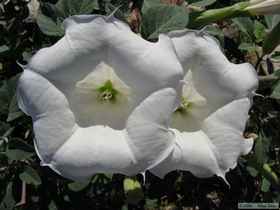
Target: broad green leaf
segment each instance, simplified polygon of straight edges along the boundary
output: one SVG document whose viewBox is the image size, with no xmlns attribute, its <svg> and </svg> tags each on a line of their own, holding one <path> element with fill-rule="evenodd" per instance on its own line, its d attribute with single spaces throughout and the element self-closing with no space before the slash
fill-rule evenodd
<svg viewBox="0 0 280 210">
<path fill-rule="evenodd" d="M 144 0 L 143 5 L 141 10 L 143 14 L 147 12 L 150 8 L 160 5 L 162 5 L 162 2 L 159 0 Z"/>
<path fill-rule="evenodd" d="M 127 203 L 136 205 L 138 202 L 144 198 L 144 195 L 142 190 L 141 185 L 136 179 L 126 178 L 125 178 L 123 182 L 123 185 L 124 191 L 127 197 Z"/>
<path fill-rule="evenodd" d="M 214 36 L 222 37 L 224 36 L 223 32 L 220 28 L 213 25 L 208 25 L 210 26 L 207 26 L 205 30 L 206 30 L 206 32 Z"/>
<path fill-rule="evenodd" d="M 29 166 L 26 166 L 23 173 L 22 172 L 19 176 L 20 179 L 28 184 L 31 184 L 37 186 L 41 184 L 42 183 L 41 179 L 36 170 L 35 170 Z"/>
<path fill-rule="evenodd" d="M 7 186 L 6 188 L 6 192 L 4 197 L 0 205 L 0 209 L 3 210 L 13 210 L 16 203 L 14 198 L 13 196 L 12 189 L 13 185 L 11 181 Z"/>
<path fill-rule="evenodd" d="M 84 189 L 89 185 L 89 181 L 87 182 L 73 182 L 68 184 L 68 188 L 73 191 L 76 192 L 82 191 Z"/>
<path fill-rule="evenodd" d="M 254 153 L 255 151 L 255 159 L 256 163 L 258 166 L 262 166 L 268 159 L 268 155 L 267 155 L 270 143 L 269 139 L 263 135 L 260 135 L 256 140 L 255 148 Z"/>
<path fill-rule="evenodd" d="M 41 31 L 45 34 L 51 36 L 62 36 L 64 35 L 64 31 L 62 27 L 62 22 L 60 21 L 56 22 L 52 19 L 51 18 L 46 16 L 40 12 L 39 13 L 37 19 L 37 23 Z"/>
<path fill-rule="evenodd" d="M 267 179 L 263 177 L 261 185 L 261 191 L 264 192 L 268 192 L 270 188 L 271 184 L 269 181 L 268 179 L 267 181 Z"/>
<path fill-rule="evenodd" d="M 148 9 L 143 15 L 141 27 L 141 32 L 143 36 L 144 37 L 148 39 L 156 39 L 160 33 L 166 33 L 173 30 L 177 30 L 185 28 L 188 24 L 189 16 L 185 8 L 180 6 L 163 4 L 161 5 L 154 6 Z"/>
<path fill-rule="evenodd" d="M 47 16 L 41 12 L 39 12 L 37 19 L 37 23 L 39 26 L 42 32 L 50 36 L 63 36 L 64 34 L 64 30 L 62 24 L 64 19 L 68 17 L 73 15 L 88 14 L 92 13 L 94 9 L 98 9 L 98 0 L 59 0 L 55 5 L 47 4 L 50 11 L 48 12 L 52 12 L 52 17 Z"/>
<path fill-rule="evenodd" d="M 15 94 L 17 83 L 17 81 L 19 77 L 19 75 L 17 75 L 11 78 L 11 79 L 0 81 L 0 113 L 5 114 L 7 114 L 9 111 L 9 106 L 12 99 Z"/>
<path fill-rule="evenodd" d="M 13 161 L 19 161 L 29 159 L 33 156 L 33 153 L 27 152 L 22 150 L 16 149 L 8 149 L 5 153 L 9 160 L 9 164 L 10 163 Z"/>
<path fill-rule="evenodd" d="M 257 50 L 257 48 L 255 44 L 253 43 L 241 43 L 238 48 L 241 50 L 248 51 L 249 52 L 253 52 Z"/>
<path fill-rule="evenodd" d="M 215 0 L 200 0 L 202 1 L 198 1 L 191 4 L 191 5 L 199 7 L 204 7 L 209 6 L 215 3 L 217 1 Z"/>
<path fill-rule="evenodd" d="M 248 172 L 249 172 L 252 177 L 256 177 L 257 176 L 259 172 L 254 168 L 249 166 L 246 167 L 246 168 Z"/>
<path fill-rule="evenodd" d="M 268 15 L 264 16 L 265 21 L 268 28 L 269 30 L 270 28 L 270 30 L 274 28 L 274 26 L 276 26 L 280 21 L 280 15 Z"/>
<path fill-rule="evenodd" d="M 264 40 L 263 47 L 263 54 L 270 54 L 280 43 L 280 21 L 272 30 L 270 33 L 268 33 Z"/>
<path fill-rule="evenodd" d="M 238 29 L 244 33 L 252 39 L 254 36 L 254 23 L 250 18 L 246 17 L 237 17 L 239 18 L 235 18 L 231 20 L 238 26 Z"/>
<path fill-rule="evenodd" d="M 266 34 L 265 30 L 265 26 L 261 23 L 259 21 L 255 21 L 254 24 L 254 33 L 256 40 L 256 42 L 260 42 L 263 41 L 264 38 Z"/>
<path fill-rule="evenodd" d="M 18 106 L 17 101 L 16 95 L 14 95 L 10 103 L 9 107 L 9 111 L 7 121 L 8 122 L 12 121 L 24 115 L 22 111 L 20 110 Z"/>
<path fill-rule="evenodd" d="M 62 13 L 65 18 L 72 15 L 86 14 L 90 14 L 94 9 L 98 9 L 98 1 L 96 0 L 59 0 L 55 5 L 58 10 Z"/>
<path fill-rule="evenodd" d="M 277 82 L 275 86 L 274 87 L 273 91 L 271 95 L 271 97 L 276 99 L 280 99 L 280 82 Z"/>
</svg>

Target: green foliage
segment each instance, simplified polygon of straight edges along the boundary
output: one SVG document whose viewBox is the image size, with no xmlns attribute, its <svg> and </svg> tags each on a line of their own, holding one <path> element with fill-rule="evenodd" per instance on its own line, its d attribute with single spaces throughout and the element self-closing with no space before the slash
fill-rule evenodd
<svg viewBox="0 0 280 210">
<path fill-rule="evenodd" d="M 126 200 L 128 204 L 133 204 L 135 205 L 139 203 L 139 201 L 143 199 L 144 197 L 144 195 L 141 186 L 140 182 L 135 179 L 127 178 L 125 178 L 123 182 L 123 185 L 124 191 L 126 195 Z"/>
<path fill-rule="evenodd" d="M 264 54 L 268 54 L 272 52 L 280 43 L 280 35 L 279 37 L 280 31 L 280 21 L 272 30 L 265 39 L 264 42 L 263 46 L 263 50 Z"/>
<path fill-rule="evenodd" d="M 69 189 L 75 192 L 78 192 L 84 190 L 89 184 L 89 182 L 71 182 L 73 183 L 69 183 L 68 186 Z"/>
<path fill-rule="evenodd" d="M 15 205 L 15 201 L 14 199 L 12 189 L 13 185 L 10 181 L 10 184 L 9 182 L 6 188 L 6 192 L 4 197 L 0 205 L 0 209 L 3 210 L 13 210 Z"/>
<path fill-rule="evenodd" d="M 165 33 L 173 30 L 177 30 L 182 29 L 186 27 L 188 23 L 188 13 L 185 8 L 178 6 L 175 5 L 173 6 L 161 3 L 147 3 L 151 0 L 147 0 L 144 2 L 149 1 L 145 4 L 145 8 L 143 14 L 141 28 L 141 33 L 143 37 L 148 39 L 151 40 L 156 39 L 160 33 Z"/>
<path fill-rule="evenodd" d="M 39 26 L 43 33 L 50 36 L 63 36 L 64 32 L 63 26 L 62 24 L 64 19 L 70 16 L 74 15 L 85 14 L 89 14 L 93 12 L 93 10 L 97 9 L 99 8 L 97 0 L 60 0 L 54 5 L 47 3 L 46 3 L 44 7 L 43 7 L 50 16 L 46 15 L 39 11 L 39 15 L 37 19 L 37 22 Z"/>
<path fill-rule="evenodd" d="M 41 184 L 42 183 L 41 179 L 36 170 L 32 168 L 29 166 L 25 166 L 24 170 L 25 171 L 20 174 L 19 173 L 19 177 L 22 181 L 28 183 L 26 184 L 31 184 L 37 186 Z"/>
<path fill-rule="evenodd" d="M 193 1 L 195 2 L 190 1 L 191 5 L 199 7 L 204 7 L 209 6 L 215 3 L 217 1 L 215 0 L 201 0 L 199 1 Z"/>
</svg>

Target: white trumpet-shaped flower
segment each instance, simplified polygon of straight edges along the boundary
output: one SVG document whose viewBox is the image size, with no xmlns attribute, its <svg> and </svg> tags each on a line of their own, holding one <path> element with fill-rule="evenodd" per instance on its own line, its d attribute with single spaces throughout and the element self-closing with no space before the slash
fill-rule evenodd
<svg viewBox="0 0 280 210">
<path fill-rule="evenodd" d="M 69 17 L 65 22 L 65 36 L 52 46 L 41 50 L 33 56 L 19 80 L 17 92 L 19 106 L 24 112 L 32 117 L 35 136 L 35 147 L 43 165 L 47 165 L 63 176 L 76 180 L 82 180 L 86 179 L 95 173 L 105 172 L 110 173 L 136 174 L 154 166 L 170 154 L 174 140 L 172 133 L 167 129 L 168 121 L 177 101 L 175 88 L 182 75 L 182 69 L 175 52 L 171 39 L 167 36 L 161 34 L 157 43 L 148 42 L 132 32 L 126 24 L 112 17 L 94 15 Z"/>
<path fill-rule="evenodd" d="M 178 169 L 187 170 L 200 177 L 209 177 L 215 174 L 224 178 L 227 171 L 236 166 L 237 159 L 241 155 L 247 154 L 251 150 L 253 143 L 253 139 L 244 139 L 243 134 L 248 116 L 249 107 L 251 107 L 250 98 L 253 92 L 258 87 L 258 81 L 256 73 L 253 67 L 248 64 L 234 64 L 229 62 L 222 52 L 216 40 L 207 35 L 199 32 L 183 30 L 170 33 L 173 42 L 180 60 L 184 68 L 185 74 L 181 96 L 181 104 L 178 106 L 173 115 L 173 128 L 171 129 L 175 135 L 176 143 L 170 156 L 150 171 L 161 177 L 170 171 Z"/>
</svg>

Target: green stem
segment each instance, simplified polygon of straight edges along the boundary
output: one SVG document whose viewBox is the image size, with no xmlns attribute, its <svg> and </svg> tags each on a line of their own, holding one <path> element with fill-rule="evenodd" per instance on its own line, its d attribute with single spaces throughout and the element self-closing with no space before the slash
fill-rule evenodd
<svg viewBox="0 0 280 210">
<path fill-rule="evenodd" d="M 226 19 L 242 16 L 251 16 L 249 15 L 251 14 L 244 10 L 249 4 L 249 2 L 240 2 L 230 6 L 219 9 L 213 9 L 201 12 L 194 13 L 190 15 L 190 22 L 188 27 L 191 28 L 198 28 L 213 22 L 220 21 Z"/>
</svg>

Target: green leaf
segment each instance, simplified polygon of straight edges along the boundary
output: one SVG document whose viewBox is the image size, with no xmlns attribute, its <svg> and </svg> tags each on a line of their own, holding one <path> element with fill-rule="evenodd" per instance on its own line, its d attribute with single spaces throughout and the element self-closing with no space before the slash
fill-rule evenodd
<svg viewBox="0 0 280 210">
<path fill-rule="evenodd" d="M 0 209 L 3 210 L 13 210 L 16 203 L 12 193 L 12 187 L 13 185 L 11 181 L 7 186 L 6 188 L 6 192 L 4 197 L 0 205 Z"/>
<path fill-rule="evenodd" d="M 268 179 L 267 181 L 267 179 L 263 177 L 261 185 L 261 191 L 264 192 L 268 192 L 270 189 L 271 183 L 270 183 Z"/>
<path fill-rule="evenodd" d="M 0 113 L 3 114 L 7 113 L 8 111 L 9 104 L 10 98 L 9 90 L 8 86 L 8 82 L 6 81 L 2 81 L 2 85 L 0 81 Z"/>
<path fill-rule="evenodd" d="M 8 80 L 6 80 L 0 81 L 0 114 L 7 114 L 9 111 L 9 106 L 11 101 L 15 94 L 17 84 L 17 80 L 18 80 L 20 74 L 17 75 Z"/>
<path fill-rule="evenodd" d="M 280 82 L 277 82 L 276 85 L 274 85 L 272 94 L 269 96 L 276 99 L 280 99 Z"/>
<path fill-rule="evenodd" d="M 64 35 L 64 31 L 63 26 L 62 24 L 64 19 L 68 17 L 73 15 L 88 14 L 92 13 L 94 9 L 98 9 L 98 0 L 59 0 L 55 5 L 49 4 L 47 4 L 51 14 L 52 14 L 52 17 L 47 16 L 41 12 L 39 12 L 37 19 L 37 23 L 39 26 L 41 31 L 45 34 L 51 36 L 62 36 Z"/>
<path fill-rule="evenodd" d="M 98 9 L 98 1 L 96 0 L 59 0 L 55 5 L 58 10 L 62 13 L 65 18 L 72 15 L 87 14 L 91 14 L 94 9 Z"/>
<path fill-rule="evenodd" d="M 158 200 L 156 199 L 145 199 L 145 209 L 158 209 Z"/>
<path fill-rule="evenodd" d="M 4 45 L 0 46 L 0 53 L 4 53 L 8 51 L 9 51 L 9 47 L 7 45 Z"/>
<path fill-rule="evenodd" d="M 162 2 L 159 0 L 144 0 L 143 5 L 141 11 L 143 14 L 147 12 L 147 11 L 153 7 L 157 6 L 162 5 Z"/>
<path fill-rule="evenodd" d="M 246 17 L 240 17 L 236 18 L 232 19 L 232 20 L 238 27 L 240 31 L 241 31 L 252 39 L 254 36 L 254 23 L 250 18 Z"/>
<path fill-rule="evenodd" d="M 9 112 L 8 116 L 7 121 L 8 122 L 12 121 L 24 115 L 24 114 L 19 108 L 17 103 L 17 99 L 16 95 L 14 95 L 10 103 L 9 108 Z"/>
<path fill-rule="evenodd" d="M 191 4 L 191 5 L 199 7 L 204 7 L 209 6 L 215 3 L 217 1 L 215 0 L 200 0 L 202 1 L 195 2 Z"/>
<path fill-rule="evenodd" d="M 263 24 L 258 21 L 255 21 L 254 24 L 254 33 L 256 40 L 256 42 L 260 42 L 263 41 L 264 37 L 266 36 L 265 27 Z"/>
<path fill-rule="evenodd" d="M 280 21 L 280 15 L 268 15 L 264 16 L 265 21 L 267 26 L 270 30 L 274 28 L 274 26 L 276 26 Z"/>
<path fill-rule="evenodd" d="M 258 167 L 262 166 L 268 160 L 268 156 L 267 154 L 269 149 L 270 141 L 268 138 L 261 134 L 256 140 L 255 148 L 254 150 L 255 160 Z"/>
<path fill-rule="evenodd" d="M 76 192 L 82 191 L 83 190 L 89 185 L 89 181 L 87 182 L 73 182 L 68 184 L 68 188 L 73 191 Z"/>
<path fill-rule="evenodd" d="M 31 184 L 37 186 L 41 184 L 42 183 L 41 179 L 36 170 L 35 170 L 29 166 L 26 166 L 23 173 L 22 172 L 19 176 L 20 179 L 28 184 Z"/>
<path fill-rule="evenodd" d="M 41 31 L 45 34 L 51 36 L 62 36 L 64 35 L 64 31 L 62 27 L 62 21 L 55 22 L 54 20 L 49 17 L 46 16 L 40 12 L 39 13 L 37 19 L 37 23 Z"/>
<path fill-rule="evenodd" d="M 280 31 L 280 21 L 265 38 L 264 40 L 263 47 L 263 54 L 270 54 L 280 43 L 280 35 L 279 37 Z"/>
<path fill-rule="evenodd" d="M 13 161 L 19 161 L 29 159 L 33 156 L 33 153 L 27 152 L 22 150 L 16 149 L 7 149 L 7 151 L 5 153 L 9 160 L 9 164 L 10 163 Z"/>
<path fill-rule="evenodd" d="M 144 198 L 144 195 L 142 190 L 141 185 L 136 179 L 126 178 L 125 178 L 123 182 L 123 187 L 127 197 L 127 203 L 136 205 L 138 202 Z"/>
<path fill-rule="evenodd" d="M 177 30 L 185 28 L 187 26 L 189 18 L 189 15 L 185 8 L 183 7 L 178 6 L 174 5 L 170 5 L 160 4 L 162 5 L 157 5 L 150 8 L 146 10 L 146 11 L 143 15 L 141 27 L 141 32 L 143 36 L 144 37 L 148 39 L 156 39 L 160 33 L 166 33 L 173 30 Z"/>
<path fill-rule="evenodd" d="M 51 201 L 48 207 L 48 210 L 58 210 L 58 209 L 54 201 Z"/>
<path fill-rule="evenodd" d="M 256 177 L 257 176 L 259 172 L 254 168 L 249 166 L 246 167 L 246 168 L 248 172 L 249 172 L 252 177 Z"/>
<path fill-rule="evenodd" d="M 238 48 L 241 50 L 248 51 L 249 52 L 253 52 L 257 50 L 257 48 L 255 44 L 253 43 L 241 43 Z"/>
</svg>

